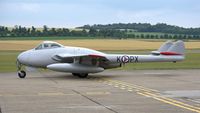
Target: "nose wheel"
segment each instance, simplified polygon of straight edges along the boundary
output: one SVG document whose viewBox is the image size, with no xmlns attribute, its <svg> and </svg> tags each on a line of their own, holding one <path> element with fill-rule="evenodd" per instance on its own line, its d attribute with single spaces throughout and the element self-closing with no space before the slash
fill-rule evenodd
<svg viewBox="0 0 200 113">
<path fill-rule="evenodd" d="M 26 72 L 22 70 L 17 72 L 19 73 L 18 74 L 19 78 L 25 78 L 26 76 Z"/>
<path fill-rule="evenodd" d="M 25 78 L 26 77 L 26 73 L 23 69 L 22 71 L 22 65 L 17 59 L 16 63 L 17 69 L 18 70 L 18 74 L 19 78 Z"/>
</svg>

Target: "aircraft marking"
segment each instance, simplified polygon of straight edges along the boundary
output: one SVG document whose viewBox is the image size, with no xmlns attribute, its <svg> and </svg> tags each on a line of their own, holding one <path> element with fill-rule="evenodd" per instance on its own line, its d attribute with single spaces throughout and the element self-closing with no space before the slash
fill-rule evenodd
<svg viewBox="0 0 200 113">
<path fill-rule="evenodd" d="M 138 62 L 138 56 L 129 56 L 126 55 L 122 56 L 117 56 L 117 62 L 120 63 L 133 63 L 136 62 L 134 63 Z"/>
</svg>

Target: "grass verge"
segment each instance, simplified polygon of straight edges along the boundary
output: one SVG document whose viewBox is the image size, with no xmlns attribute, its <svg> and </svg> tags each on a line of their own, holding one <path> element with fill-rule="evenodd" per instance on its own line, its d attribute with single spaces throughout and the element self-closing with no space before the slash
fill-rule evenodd
<svg viewBox="0 0 200 113">
<path fill-rule="evenodd" d="M 186 55 L 186 59 L 184 61 L 175 63 L 167 62 L 149 63 L 137 63 L 127 64 L 123 67 L 117 69 L 127 70 L 144 69 L 200 69 L 200 62 L 199 57 L 200 59 L 200 53 L 187 53 Z M 0 72 L 12 72 L 16 71 L 16 64 L 15 66 L 17 55 L 21 52 L 19 51 L 0 51 Z M 132 55 L 134 53 L 138 53 L 138 51 L 131 51 Z M 110 53 L 111 51 L 107 52 L 105 53 Z M 116 53 L 116 52 L 117 51 L 113 52 Z M 142 51 L 141 53 L 143 53 Z"/>
</svg>

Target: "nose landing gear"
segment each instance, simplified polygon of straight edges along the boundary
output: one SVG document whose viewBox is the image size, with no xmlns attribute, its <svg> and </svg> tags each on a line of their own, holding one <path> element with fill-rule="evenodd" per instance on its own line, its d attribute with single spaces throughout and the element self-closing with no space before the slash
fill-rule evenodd
<svg viewBox="0 0 200 113">
<path fill-rule="evenodd" d="M 18 72 L 19 79 L 20 78 L 25 78 L 26 76 L 26 72 L 23 70 L 21 70 L 22 66 L 22 65 L 17 59 L 16 64 Z"/>
<path fill-rule="evenodd" d="M 18 76 L 21 78 L 25 78 L 26 76 L 26 72 L 22 70 L 20 71 L 18 71 Z"/>
</svg>

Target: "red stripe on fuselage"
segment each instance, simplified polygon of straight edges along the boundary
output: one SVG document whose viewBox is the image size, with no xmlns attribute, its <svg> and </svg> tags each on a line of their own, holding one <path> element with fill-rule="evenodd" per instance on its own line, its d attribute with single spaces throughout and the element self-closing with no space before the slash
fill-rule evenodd
<svg viewBox="0 0 200 113">
<path fill-rule="evenodd" d="M 183 55 L 178 53 L 173 52 L 160 52 L 160 54 L 165 55 Z"/>
<path fill-rule="evenodd" d="M 96 58 L 102 57 L 104 56 L 99 55 L 91 54 L 88 56 Z"/>
</svg>

